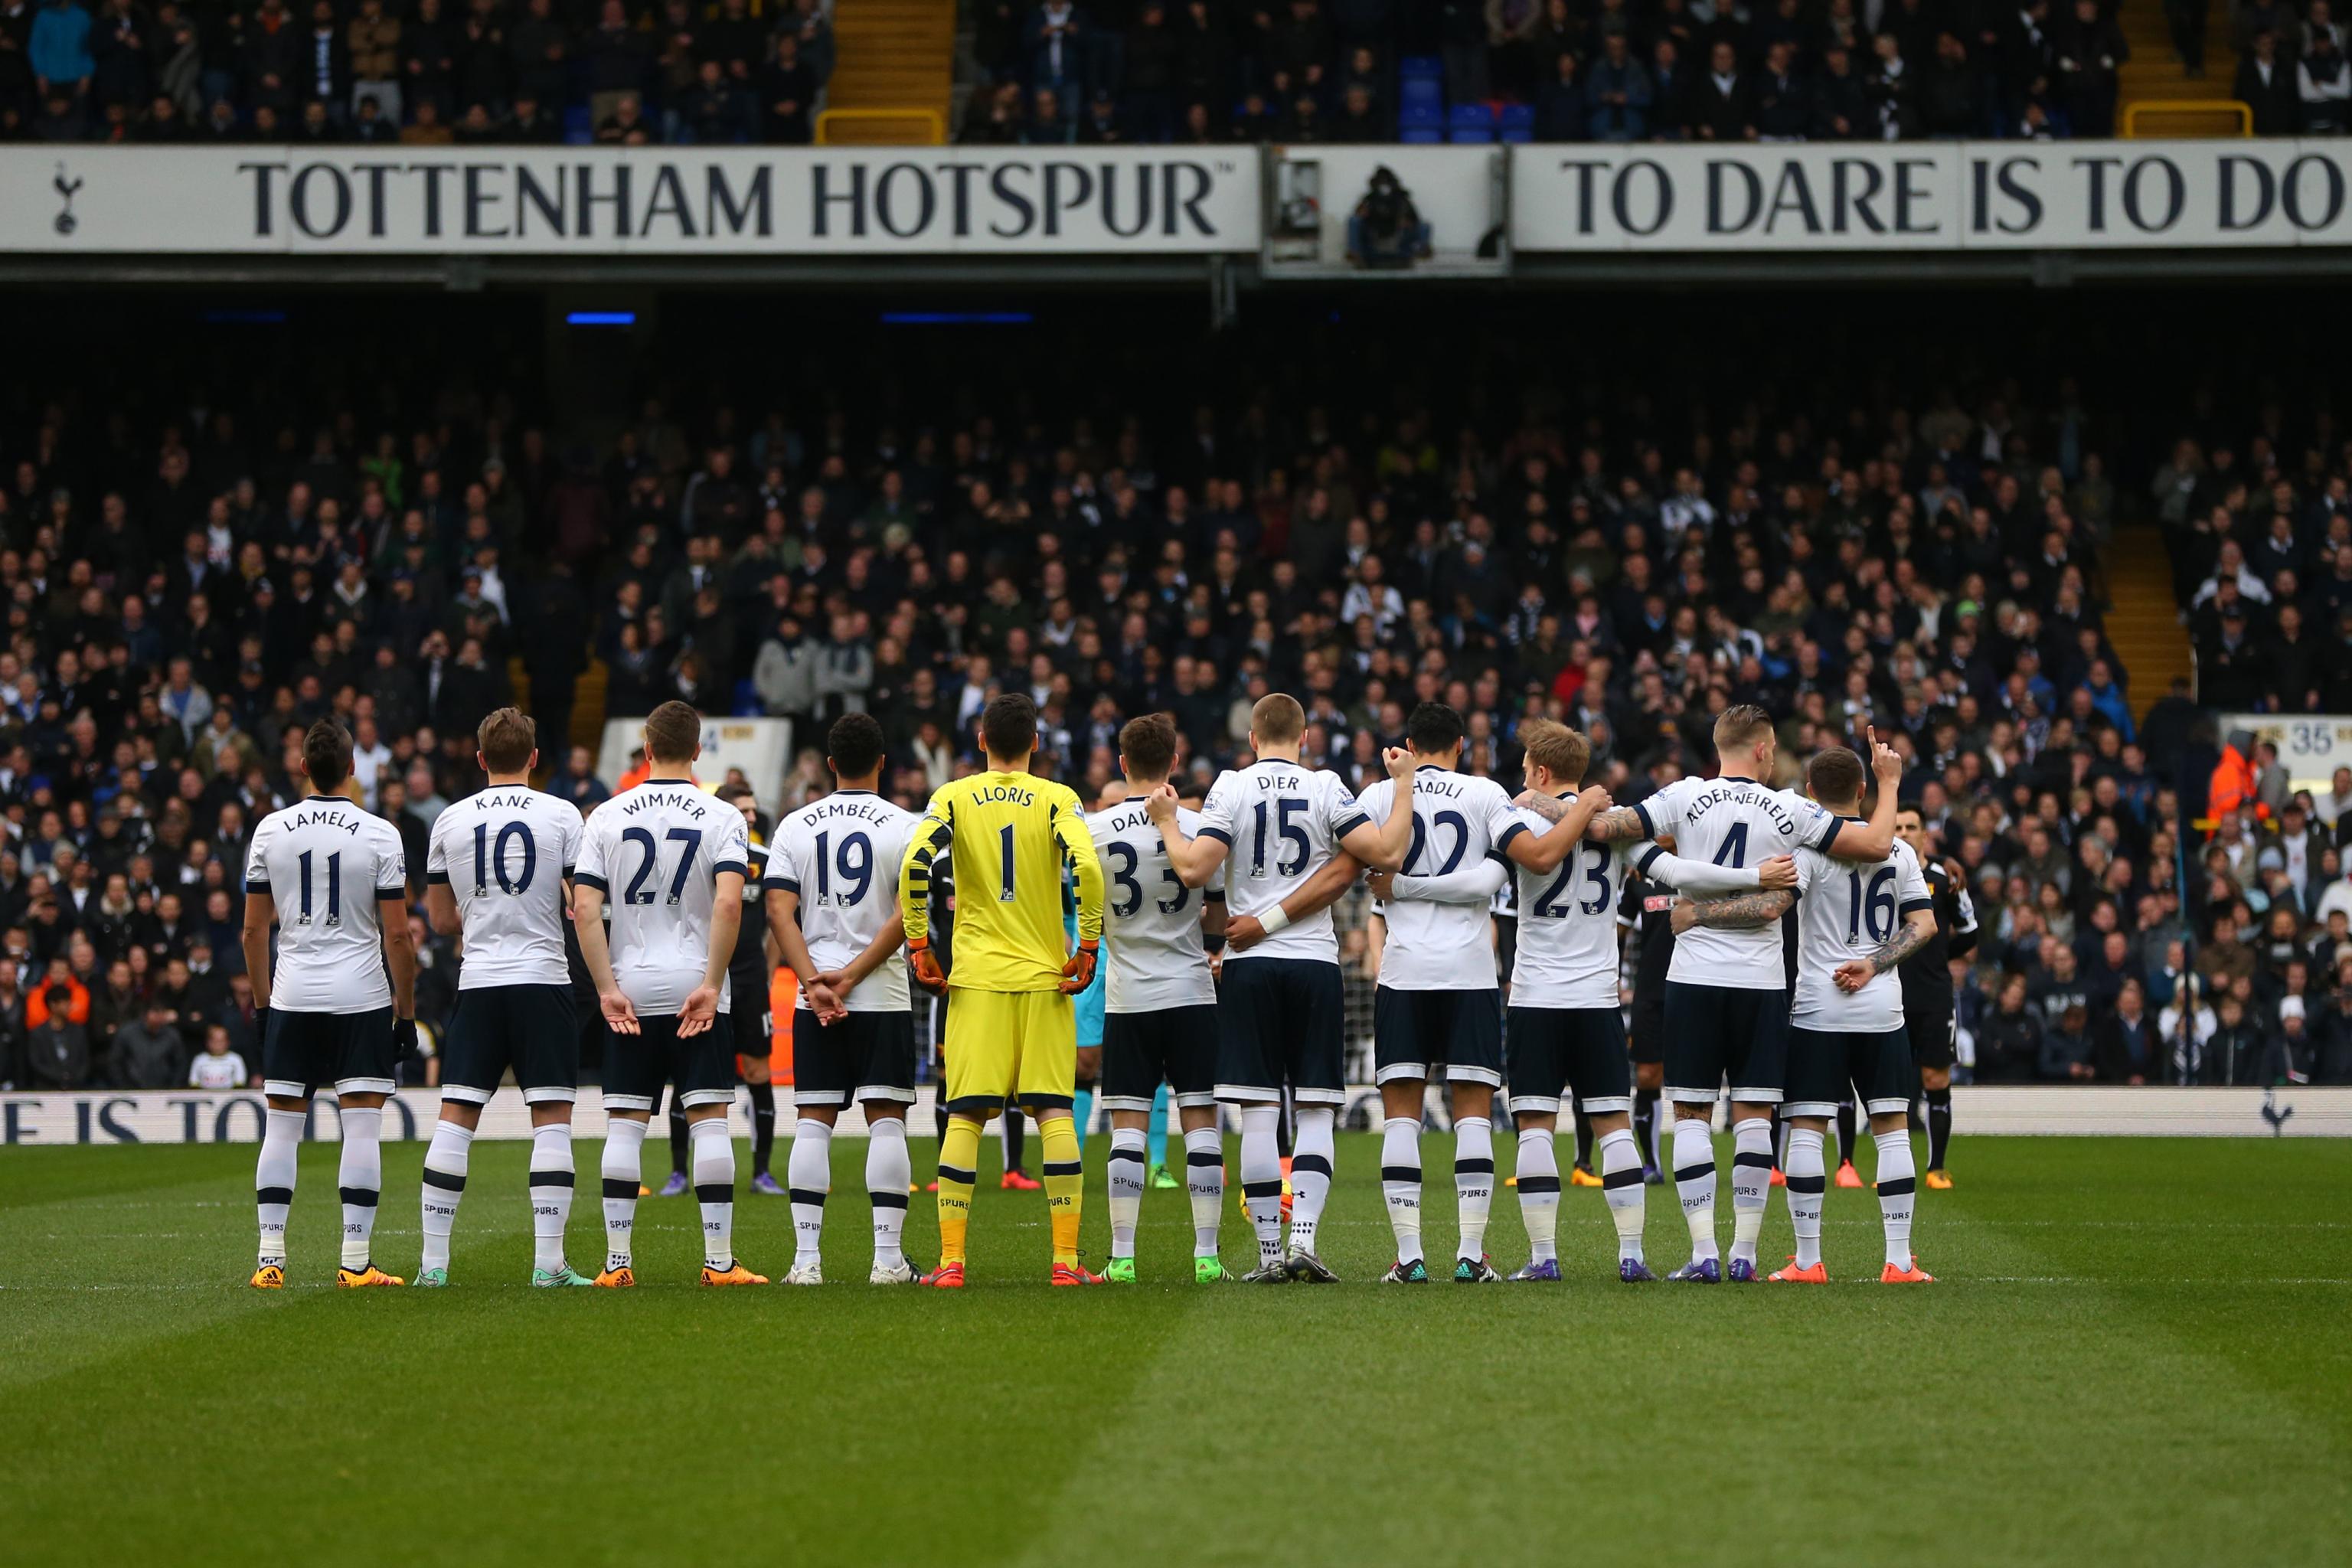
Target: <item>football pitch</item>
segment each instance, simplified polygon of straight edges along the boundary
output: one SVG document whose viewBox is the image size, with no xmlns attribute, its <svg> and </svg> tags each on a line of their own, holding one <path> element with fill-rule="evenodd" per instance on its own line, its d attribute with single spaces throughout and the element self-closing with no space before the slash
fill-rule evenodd
<svg viewBox="0 0 2352 1568">
<path fill-rule="evenodd" d="M 1874 1194 L 1832 1188 L 1824 1229 L 1833 1287 L 1622 1287 L 1601 1193 L 1570 1189 L 1560 1219 L 1564 1286 L 1194 1287 L 1185 1195 L 1147 1193 L 1139 1288 L 1049 1290 L 1044 1195 L 997 1191 L 992 1138 L 972 1225 L 973 1286 L 959 1295 L 869 1288 L 862 1140 L 837 1142 L 824 1289 L 699 1290 L 693 1200 L 640 1205 L 637 1291 L 531 1291 L 522 1142 L 477 1145 L 447 1291 L 335 1291 L 335 1148 L 304 1147 L 287 1291 L 254 1292 L 250 1145 L 0 1151 L 0 1554 L 12 1563 L 375 1559 L 512 1563 L 1274 1563 L 1856 1561 L 1891 1563 L 2342 1563 L 2352 1509 L 2352 1145 L 2329 1142 L 1963 1139 L 1952 1193 L 1921 1193 L 1916 1246 L 1936 1286 L 1882 1288 Z M 1391 1258 L 1371 1136 L 1343 1136 L 1323 1254 L 1352 1281 L 1370 1281 Z M 378 1262 L 414 1275 L 420 1142 L 387 1145 Z M 737 1247 L 751 1268 L 780 1277 L 792 1253 L 789 1205 L 742 1193 Z M 1452 1254 L 1451 1140 L 1426 1140 L 1432 1262 Z M 601 1255 L 595 1145 L 583 1143 L 571 1255 L 592 1269 Z M 1649 1255 L 1662 1273 L 1687 1250 L 1671 1187 L 1649 1192 Z M 1489 1247 L 1506 1270 L 1525 1258 L 1515 1193 L 1498 1189 Z M 1089 1140 L 1086 1251 L 1097 1264 L 1107 1240 L 1100 1137 Z M 907 1249 L 928 1262 L 937 1226 L 919 1194 Z M 1248 1267 L 1249 1232 L 1237 1214 L 1226 1226 L 1227 1262 Z M 1785 1207 L 1775 1194 L 1764 1255 L 1790 1250 Z"/>
</svg>

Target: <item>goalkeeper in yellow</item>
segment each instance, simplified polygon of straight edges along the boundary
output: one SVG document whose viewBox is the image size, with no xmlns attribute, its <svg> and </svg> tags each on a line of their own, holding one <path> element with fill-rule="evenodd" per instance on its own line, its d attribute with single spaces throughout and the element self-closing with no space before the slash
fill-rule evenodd
<svg viewBox="0 0 2352 1568">
<path fill-rule="evenodd" d="M 1102 1284 L 1078 1259 L 1083 1172 L 1072 1115 L 1076 1082 L 1076 1027 L 1072 996 L 1093 980 L 1102 924 L 1105 880 L 1080 801 L 1072 789 L 1028 773 L 1036 741 L 1036 707 L 1025 693 L 992 699 L 980 718 L 987 770 L 936 790 L 908 847 L 899 878 L 900 910 L 917 977 L 934 991 L 946 984 L 944 1130 L 937 1169 L 941 1262 L 921 1283 L 949 1289 L 964 1286 L 967 1231 L 982 1127 L 1012 1098 L 1025 1106 L 1039 1127 L 1052 1231 L 1055 1287 Z M 944 976 L 928 941 L 931 867 L 943 851 L 952 857 L 956 898 L 951 976 Z M 1063 891 L 1066 868 L 1076 881 L 1079 942 L 1072 953 L 1066 934 Z"/>
</svg>

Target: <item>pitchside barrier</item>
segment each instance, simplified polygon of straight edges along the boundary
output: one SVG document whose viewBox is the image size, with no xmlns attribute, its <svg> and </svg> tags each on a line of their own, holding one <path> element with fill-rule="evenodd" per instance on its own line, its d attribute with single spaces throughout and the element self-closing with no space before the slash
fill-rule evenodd
<svg viewBox="0 0 2352 1568">
<path fill-rule="evenodd" d="M 1956 1122 L 1969 1134 L 2101 1136 L 2352 1137 L 2352 1088 L 1955 1087 Z M 0 1144 L 21 1147 L 132 1143 L 254 1142 L 260 1137 L 265 1106 L 260 1093 L 188 1090 L 0 1094 Z M 383 1135 L 393 1142 L 429 1137 L 439 1102 L 435 1089 L 405 1089 L 387 1105 Z M 483 1110 L 478 1138 L 524 1140 L 531 1130 L 520 1090 L 501 1089 Z M 1379 1090 L 1362 1084 L 1349 1089 L 1346 1125 L 1378 1125 Z M 574 1129 L 582 1138 L 602 1138 L 606 1118 L 590 1089 L 575 1109 Z M 931 1089 L 925 1088 L 909 1112 L 909 1130 L 918 1137 L 936 1136 L 938 1126 Z M 311 1108 L 309 1136 L 325 1142 L 339 1138 L 339 1119 L 331 1102 L 323 1098 Z M 865 1132 L 862 1114 L 845 1110 L 838 1130 L 848 1136 Z M 739 1100 L 732 1120 L 739 1135 L 750 1136 L 746 1103 Z"/>
</svg>

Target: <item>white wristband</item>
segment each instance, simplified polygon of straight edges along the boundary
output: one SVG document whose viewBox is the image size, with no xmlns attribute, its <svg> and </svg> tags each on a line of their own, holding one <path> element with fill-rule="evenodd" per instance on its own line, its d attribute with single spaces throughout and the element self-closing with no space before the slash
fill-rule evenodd
<svg viewBox="0 0 2352 1568">
<path fill-rule="evenodd" d="M 1270 936 L 1286 929 L 1292 922 L 1291 918 L 1278 903 L 1260 917 L 1260 924 L 1265 934 Z"/>
</svg>

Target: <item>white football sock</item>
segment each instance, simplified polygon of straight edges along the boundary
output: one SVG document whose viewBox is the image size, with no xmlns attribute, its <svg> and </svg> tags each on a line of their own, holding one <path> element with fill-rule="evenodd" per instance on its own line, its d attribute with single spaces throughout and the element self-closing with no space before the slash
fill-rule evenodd
<svg viewBox="0 0 2352 1568">
<path fill-rule="evenodd" d="M 1556 1158 L 1554 1131 L 1531 1125 L 1519 1129 L 1515 1169 L 1519 1203 L 1533 1260 L 1538 1262 L 1556 1258 L 1557 1223 L 1561 1198 L 1561 1185 Z"/>
<path fill-rule="evenodd" d="M 1706 1118 L 1675 1118 L 1672 1143 L 1675 1177 L 1680 1202 L 1691 1236 L 1693 1259 L 1703 1260 L 1719 1256 L 1713 1226 L 1717 1174 L 1713 1155 L 1711 1129 Z"/>
<path fill-rule="evenodd" d="M 1617 1235 L 1621 1260 L 1643 1260 L 1646 1195 L 1641 1152 L 1631 1129 L 1618 1129 L 1601 1137 L 1598 1152 L 1605 1197 Z"/>
<path fill-rule="evenodd" d="M 830 1145 L 833 1125 L 816 1119 L 798 1118 L 788 1156 L 787 1180 L 794 1227 L 796 1267 L 817 1263 L 820 1259 L 825 1202 L 830 1191 Z"/>
<path fill-rule="evenodd" d="M 1254 1104 L 1241 1107 L 1240 1172 L 1246 1206 L 1258 1243 L 1261 1267 L 1279 1261 L 1282 1256 L 1281 1170 L 1278 1150 L 1279 1105 Z"/>
<path fill-rule="evenodd" d="M 1108 1192 L 1108 1207 L 1112 1234 L 1110 1257 L 1132 1259 L 1146 1174 L 1147 1130 L 1114 1128 L 1106 1166 Z"/>
<path fill-rule="evenodd" d="M 565 1237 L 574 1193 L 575 1174 L 570 1124 L 555 1123 L 534 1128 L 527 1188 L 533 1214 L 534 1268 L 552 1273 L 565 1267 Z"/>
<path fill-rule="evenodd" d="M 875 1267 L 896 1268 L 905 1263 L 901 1241 L 908 1215 L 911 1163 L 904 1120 L 885 1116 L 869 1121 L 866 1178 L 872 1214 Z"/>
<path fill-rule="evenodd" d="M 1423 1258 L 1420 1215 L 1422 1172 L 1419 1146 L 1421 1121 L 1417 1116 L 1385 1119 L 1382 1125 L 1381 1184 L 1395 1241 L 1397 1262 L 1409 1263 Z"/>
<path fill-rule="evenodd" d="M 723 1272 L 733 1266 L 731 1226 L 736 1162 L 729 1120 L 722 1116 L 689 1122 L 691 1175 L 701 1215 L 706 1268 Z M 795 1155 L 801 1142 L 795 1137 Z"/>
<path fill-rule="evenodd" d="M 447 1268 L 450 1255 L 450 1239 L 455 1218 L 467 1180 L 473 1130 L 447 1121 L 437 1121 L 425 1157 L 420 1191 L 423 1243 L 420 1268 L 425 1270 Z"/>
<path fill-rule="evenodd" d="M 1454 1164 L 1458 1221 L 1457 1258 L 1475 1259 L 1484 1256 L 1484 1237 L 1490 1212 L 1495 1178 L 1491 1119 L 1480 1117 L 1457 1118 L 1454 1126 L 1456 1144 Z"/>
<path fill-rule="evenodd" d="M 1876 1184 L 1885 1231 L 1885 1263 L 1906 1271 L 1914 1266 L 1910 1240 L 1916 1193 L 1915 1166 L 1908 1130 L 1901 1129 L 1873 1135 L 1877 1151 Z"/>
<path fill-rule="evenodd" d="M 1183 1140 L 1186 1154 L 1186 1177 L 1195 1233 L 1195 1257 L 1218 1257 L 1224 1185 L 1223 1139 L 1220 1130 L 1214 1126 L 1184 1131 Z"/>
<path fill-rule="evenodd" d="M 1796 1246 L 1795 1263 L 1801 1268 L 1808 1268 L 1822 1260 L 1821 1238 L 1826 1184 L 1825 1135 L 1822 1131 L 1793 1127 L 1789 1131 L 1786 1167 L 1786 1194 Z"/>
<path fill-rule="evenodd" d="M 1326 1206 L 1333 1177 L 1336 1111 L 1329 1106 L 1298 1106 L 1294 1108 L 1294 1154 L 1290 1177 L 1294 1199 L 1288 1242 L 1292 1248 L 1312 1256 L 1317 1253 L 1320 1217 Z"/>
<path fill-rule="evenodd" d="M 304 1110 L 266 1110 L 263 1139 L 257 1161 L 256 1196 L 259 1232 L 257 1264 L 284 1266 L 289 1212 L 297 1181 L 299 1145 L 308 1120 Z"/>
<path fill-rule="evenodd" d="M 338 1180 L 343 1216 L 342 1267 L 351 1269 L 363 1268 L 370 1263 L 372 1237 L 380 1200 L 382 1107 L 341 1110 L 341 1152 Z"/>
<path fill-rule="evenodd" d="M 649 1130 L 649 1122 L 615 1117 L 609 1120 L 602 1157 L 603 1204 L 607 1238 L 605 1272 L 633 1267 L 633 1227 L 639 1190 L 642 1147 Z"/>
<path fill-rule="evenodd" d="M 1770 1187 L 1769 1181 L 1773 1162 L 1770 1120 L 1752 1117 L 1734 1125 L 1735 1152 L 1732 1190 L 1735 1216 L 1735 1237 L 1730 1257 L 1754 1263 Z"/>
</svg>

